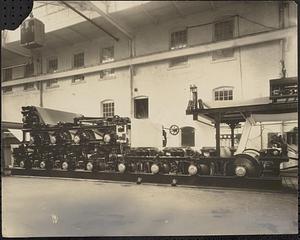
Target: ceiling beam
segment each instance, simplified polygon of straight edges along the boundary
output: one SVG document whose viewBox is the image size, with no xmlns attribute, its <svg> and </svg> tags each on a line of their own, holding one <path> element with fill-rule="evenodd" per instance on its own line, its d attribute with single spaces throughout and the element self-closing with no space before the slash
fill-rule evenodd
<svg viewBox="0 0 300 240">
<path fill-rule="evenodd" d="M 116 41 L 119 41 L 119 39 L 108 31 L 106 30 L 94 21 L 75 8 L 68 3 L 66 2 L 68 1 L 61 1 L 61 3 L 62 3 L 75 12 L 79 15 L 81 16 L 88 21 L 101 30 L 107 34 L 111 37 Z"/>
<path fill-rule="evenodd" d="M 90 1 L 85 1 L 84 3 L 90 7 L 91 9 L 95 11 L 100 15 L 114 26 L 128 38 L 131 40 L 133 39 L 133 36 L 129 30 L 123 26 L 122 26 L 114 19 L 104 11 L 101 9 L 100 8 L 98 4 L 97 5 L 94 3 Z"/>
</svg>

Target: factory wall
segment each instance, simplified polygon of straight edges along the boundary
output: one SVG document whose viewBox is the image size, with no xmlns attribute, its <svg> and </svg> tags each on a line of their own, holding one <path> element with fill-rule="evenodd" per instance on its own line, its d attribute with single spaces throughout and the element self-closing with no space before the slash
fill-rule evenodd
<svg viewBox="0 0 300 240">
<path fill-rule="evenodd" d="M 149 119 L 133 119 L 132 134 L 132 140 L 133 146 L 161 146 L 161 126 L 168 127 L 174 123 L 180 127 L 190 126 L 195 128 L 195 147 L 214 146 L 214 128 L 192 120 L 192 116 L 187 116 L 185 112 L 190 96 L 189 86 L 194 83 L 198 88 L 198 95 L 204 102 L 213 103 L 213 89 L 223 86 L 233 86 L 233 102 L 269 96 L 269 79 L 280 77 L 282 48 L 284 51 L 288 76 L 297 76 L 297 68 L 297 38 L 291 38 L 282 46 L 279 41 L 268 42 L 234 49 L 234 57 L 212 61 L 212 53 L 207 53 L 188 57 L 188 62 L 183 66 L 170 67 L 169 61 L 163 61 L 141 65 L 134 67 L 133 85 L 134 97 L 145 96 L 149 98 Z M 115 101 L 115 114 L 122 116 L 131 116 L 130 87 L 129 68 L 115 69 L 115 76 L 108 79 L 100 79 L 100 73 L 87 74 L 83 83 L 71 84 L 71 78 L 59 79 L 58 87 L 46 88 L 44 82 L 43 101 L 43 107 L 81 113 L 87 116 L 100 116 L 100 101 L 110 99 Z M 279 23 L 278 16 L 278 2 L 269 2 L 255 3 L 247 2 L 248 8 L 241 4 L 232 10 L 227 3 L 222 9 L 197 14 L 161 23 L 157 25 L 148 25 L 137 31 L 135 41 L 136 55 L 140 55 L 169 50 L 171 32 L 190 26 L 211 22 L 228 16 L 239 15 L 264 24 L 270 27 L 278 27 Z M 114 45 L 115 50 L 115 61 L 129 57 L 129 48 L 127 39 L 122 39 L 117 43 L 113 42 L 107 38 L 97 38 L 70 46 L 61 46 L 54 49 L 50 49 L 41 52 L 44 74 L 46 70 L 46 59 L 53 56 L 58 56 L 58 71 L 71 69 L 73 53 L 84 51 L 85 55 L 85 65 L 97 65 L 100 61 L 100 48 Z M 27 105 L 39 105 L 40 98 L 38 90 L 24 91 L 22 86 L 14 87 L 14 93 L 3 94 L 4 103 L 2 113 L 3 120 L 17 122 L 21 121 L 20 107 Z M 213 24 L 188 29 L 188 45 L 191 46 L 211 42 L 213 38 Z M 271 30 L 239 17 L 236 21 L 236 36 Z M 181 146 L 181 135 L 173 136 L 168 134 L 168 146 Z M 143 140 L 139 139 L 143 136 Z"/>
</svg>

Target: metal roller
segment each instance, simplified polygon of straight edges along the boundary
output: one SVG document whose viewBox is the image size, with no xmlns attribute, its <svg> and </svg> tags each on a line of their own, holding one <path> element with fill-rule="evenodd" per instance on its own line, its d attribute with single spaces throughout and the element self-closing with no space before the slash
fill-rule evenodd
<svg viewBox="0 0 300 240">
<path fill-rule="evenodd" d="M 248 150 L 250 151 L 244 151 L 244 153 L 235 155 L 236 159 L 232 163 L 228 164 L 227 170 L 226 171 L 226 175 L 234 175 L 240 177 L 258 177 L 261 175 L 262 171 L 262 165 L 259 161 L 259 157 L 260 155 L 258 151 Z"/>
</svg>

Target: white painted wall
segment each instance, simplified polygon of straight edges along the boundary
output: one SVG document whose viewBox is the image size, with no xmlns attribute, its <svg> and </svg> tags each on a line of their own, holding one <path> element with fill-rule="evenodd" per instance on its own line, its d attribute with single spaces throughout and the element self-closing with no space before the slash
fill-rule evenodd
<svg viewBox="0 0 300 240">
<path fill-rule="evenodd" d="M 149 96 L 149 120 L 135 120 L 132 125 L 133 137 L 133 146 L 143 145 L 154 146 L 161 143 L 161 127 L 175 124 L 180 127 L 189 126 L 195 127 L 196 139 L 196 148 L 214 145 L 214 129 L 192 120 L 192 116 L 186 116 L 185 112 L 190 95 L 189 88 L 190 84 L 198 85 L 198 97 L 207 102 L 213 101 L 212 89 L 222 86 L 234 86 L 234 101 L 244 100 L 269 96 L 269 80 L 280 76 L 280 69 L 281 49 L 279 41 L 275 41 L 242 47 L 236 50 L 233 58 L 225 60 L 213 61 L 210 53 L 189 57 L 187 65 L 181 67 L 169 68 L 169 61 L 164 61 L 142 65 L 135 67 L 135 73 L 133 87 L 138 89 L 133 96 Z M 130 116 L 130 80 L 128 68 L 116 69 L 116 77 L 108 80 L 101 80 L 99 74 L 90 74 L 85 76 L 85 83 L 71 84 L 71 77 L 59 80 L 59 88 L 45 89 L 43 95 L 43 107 L 81 113 L 87 116 L 100 116 L 100 102 L 106 99 L 113 99 L 115 103 L 115 113 L 121 116 Z M 247 7 L 239 3 L 233 10 L 229 5 L 221 9 L 176 19 L 172 21 L 163 22 L 158 25 L 146 25 L 136 33 L 136 55 L 140 55 L 169 50 L 169 33 L 183 27 L 210 22 L 225 16 L 238 14 L 269 26 L 278 27 L 278 10 L 276 2 L 269 2 L 255 3 L 247 2 Z M 43 61 L 43 72 L 46 72 L 46 58 L 53 56 L 58 56 L 59 70 L 71 69 L 72 56 L 76 52 L 85 51 L 85 65 L 94 65 L 99 64 L 99 56 L 101 47 L 106 47 L 112 44 L 115 46 L 115 60 L 129 57 L 128 41 L 122 38 L 118 43 L 112 42 L 107 38 L 98 38 L 68 46 L 62 46 L 58 48 L 42 51 Z M 39 105 L 39 91 L 23 92 L 23 86 L 14 87 L 13 93 L 3 94 L 2 120 L 7 121 L 21 122 L 20 106 L 28 105 Z M 297 76 L 297 36 L 288 39 L 285 45 L 285 59 L 288 76 Z M 212 41 L 212 25 L 206 26 L 189 30 L 188 41 L 190 46 Z M 262 27 L 244 20 L 240 18 L 239 27 L 239 34 L 243 35 L 266 30 Z M 181 146 L 180 134 L 176 136 L 168 135 L 168 146 Z M 142 136 L 143 141 L 138 141 L 138 136 Z M 19 73 L 14 71 L 13 75 L 17 77 Z M 295 16 L 295 12 L 291 11 L 291 16 Z M 160 129 L 156 131 L 152 129 Z"/>
</svg>

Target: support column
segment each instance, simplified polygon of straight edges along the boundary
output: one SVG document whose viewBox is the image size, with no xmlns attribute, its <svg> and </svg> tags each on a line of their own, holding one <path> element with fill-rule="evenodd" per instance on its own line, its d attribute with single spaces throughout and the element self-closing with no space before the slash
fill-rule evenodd
<svg viewBox="0 0 300 240">
<path fill-rule="evenodd" d="M 220 156 L 220 130 L 221 114 L 219 113 L 215 115 L 215 120 L 216 136 L 215 134 L 216 140 L 216 153 L 219 158 Z"/>
<path fill-rule="evenodd" d="M 40 94 L 40 107 L 43 107 L 43 85 L 42 81 L 39 82 Z"/>
<path fill-rule="evenodd" d="M 234 134 L 234 130 L 238 123 L 236 122 L 231 123 L 227 124 L 230 126 L 231 130 L 231 147 L 230 152 L 231 150 L 231 156 L 235 155 L 234 154 L 234 139 L 235 141 Z"/>
</svg>

